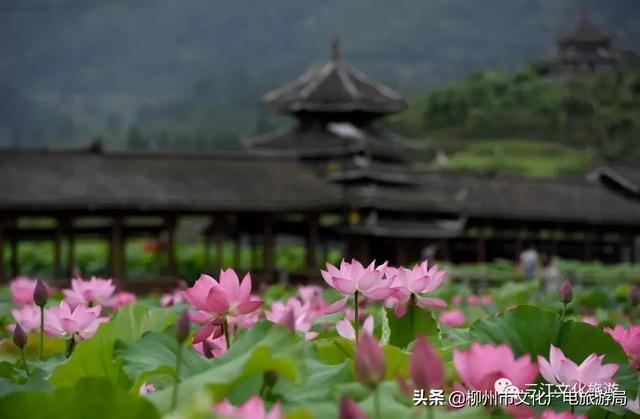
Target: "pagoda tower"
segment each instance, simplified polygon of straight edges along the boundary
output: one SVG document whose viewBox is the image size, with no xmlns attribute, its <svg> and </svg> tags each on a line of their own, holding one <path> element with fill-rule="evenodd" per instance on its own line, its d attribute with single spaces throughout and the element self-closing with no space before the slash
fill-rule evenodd
<svg viewBox="0 0 640 419">
<path fill-rule="evenodd" d="M 262 100 L 265 105 L 279 113 L 295 117 L 295 124 L 287 129 L 243 140 L 249 150 L 255 153 L 295 156 L 333 173 L 353 167 L 366 168 L 368 172 L 374 164 L 407 165 L 411 148 L 401 136 L 376 127 L 374 122 L 384 116 L 404 111 L 409 106 L 399 93 L 373 80 L 357 69 L 343 62 L 340 56 L 339 40 L 335 39 L 332 44 L 330 60 L 319 67 L 310 69 L 299 77 L 264 95 Z"/>
<path fill-rule="evenodd" d="M 560 35 L 557 40 L 557 54 L 555 60 L 555 64 L 562 69 L 567 69 L 573 71 L 585 70 L 592 71 L 597 68 L 614 65 L 618 60 L 620 54 L 615 47 L 612 36 L 605 30 L 591 19 L 587 13 L 582 13 L 570 29 Z"/>
</svg>

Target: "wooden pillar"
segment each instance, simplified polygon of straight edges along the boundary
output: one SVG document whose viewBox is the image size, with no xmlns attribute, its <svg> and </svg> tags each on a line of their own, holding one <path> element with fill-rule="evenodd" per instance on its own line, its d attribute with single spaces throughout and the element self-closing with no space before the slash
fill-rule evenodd
<svg viewBox="0 0 640 419">
<path fill-rule="evenodd" d="M 480 263 L 486 262 L 486 239 L 482 236 L 478 238 L 476 245 L 476 260 L 479 264 Z"/>
<path fill-rule="evenodd" d="M 329 240 L 326 239 L 321 242 L 322 244 L 322 260 L 320 265 L 324 267 L 325 263 L 329 262 L 329 253 L 330 249 L 329 244 Z"/>
<path fill-rule="evenodd" d="M 583 252 L 584 252 L 583 256 L 585 261 L 589 261 L 592 260 L 593 256 L 592 241 L 591 233 L 586 231 L 585 235 Z"/>
<path fill-rule="evenodd" d="M 54 233 L 53 254 L 53 278 L 56 279 L 61 278 L 63 273 L 62 264 L 62 254 L 63 232 L 63 221 L 57 219 Z"/>
<path fill-rule="evenodd" d="M 166 250 L 167 254 L 167 267 L 166 265 L 167 274 L 173 276 L 177 275 L 177 271 L 176 242 L 176 234 L 177 218 L 174 216 L 170 216 L 165 218 L 165 222 L 167 234 L 167 246 Z"/>
<path fill-rule="evenodd" d="M 249 242 L 250 250 L 250 264 L 249 268 L 252 269 L 258 266 L 257 242 L 256 235 L 254 234 L 250 234 L 250 244 Z"/>
<path fill-rule="evenodd" d="M 519 260 L 520 255 L 523 250 L 523 242 L 522 238 L 518 237 L 517 237 L 514 242 L 514 253 L 513 260 Z"/>
<path fill-rule="evenodd" d="M 4 253 L 5 255 L 5 241 L 4 224 L 2 220 L 0 220 L 0 283 L 4 282 L 6 281 L 5 264 Z"/>
<path fill-rule="evenodd" d="M 370 261 L 370 242 L 361 236 L 350 235 L 346 237 L 347 243 L 347 260 L 354 258 L 358 260 L 366 261 Z"/>
<path fill-rule="evenodd" d="M 513 260 L 519 263 L 520 259 L 520 255 L 524 249 L 524 241 L 530 238 L 530 236 L 527 223 L 523 223 L 518 226 L 515 235 L 516 235 L 514 243 L 514 253 Z"/>
<path fill-rule="evenodd" d="M 125 241 L 123 225 L 123 217 L 115 217 L 112 221 L 111 227 L 110 248 L 110 266 L 111 276 L 117 281 L 124 281 L 126 276 L 125 267 Z"/>
<path fill-rule="evenodd" d="M 273 271 L 273 264 L 274 242 L 274 227 L 273 218 L 271 214 L 266 214 L 264 217 L 263 244 L 263 260 L 262 267 L 264 272 L 269 272 Z"/>
<path fill-rule="evenodd" d="M 408 255 L 408 240 L 400 238 L 396 238 L 392 239 L 395 245 L 396 254 L 395 257 L 395 265 L 404 265 L 410 263 Z"/>
<path fill-rule="evenodd" d="M 215 248 L 215 268 L 218 270 L 224 268 L 224 228 L 221 217 L 220 218 L 216 217 L 215 222 L 214 244 Z"/>
<path fill-rule="evenodd" d="M 10 275 L 12 279 L 18 276 L 19 268 L 19 245 L 17 235 L 17 224 L 15 227 L 16 229 L 14 234 L 11 238 L 11 260 Z"/>
<path fill-rule="evenodd" d="M 210 232 L 206 231 L 203 238 L 203 264 L 202 271 L 207 272 L 211 267 L 211 239 Z"/>
<path fill-rule="evenodd" d="M 240 269 L 241 261 L 242 238 L 240 233 L 239 231 L 234 235 L 233 248 L 233 266 L 236 270 Z"/>
<path fill-rule="evenodd" d="M 67 238 L 68 245 L 67 250 L 67 276 L 72 277 L 75 270 L 75 238 L 73 220 L 70 220 L 68 225 Z"/>
<path fill-rule="evenodd" d="M 558 249 L 558 242 L 555 235 L 555 231 L 553 236 L 549 243 L 550 247 L 549 248 L 549 255 L 553 257 L 554 257 L 557 255 Z"/>
<path fill-rule="evenodd" d="M 306 249 L 306 267 L 309 272 L 314 272 L 317 268 L 317 254 L 316 252 L 318 240 L 318 222 L 319 224 L 318 214 L 312 213 L 307 215 L 307 226 Z"/>
<path fill-rule="evenodd" d="M 441 253 L 440 258 L 444 261 L 450 261 L 450 246 L 449 239 L 445 239 L 441 241 Z"/>
</svg>

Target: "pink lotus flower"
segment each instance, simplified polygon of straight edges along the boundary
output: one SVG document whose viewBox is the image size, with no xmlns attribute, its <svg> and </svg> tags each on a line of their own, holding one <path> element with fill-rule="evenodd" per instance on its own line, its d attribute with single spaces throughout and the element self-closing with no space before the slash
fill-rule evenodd
<svg viewBox="0 0 640 419">
<path fill-rule="evenodd" d="M 322 287 L 315 285 L 306 285 L 308 286 L 300 285 L 297 292 L 300 299 L 305 303 L 310 303 L 318 299 L 322 299 L 322 291 L 323 293 Z"/>
<path fill-rule="evenodd" d="M 415 300 L 416 304 L 424 308 L 442 308 L 447 306 L 446 302 L 441 299 L 427 297 L 420 295 L 438 289 L 447 276 L 447 270 L 438 270 L 438 266 L 435 265 L 429 269 L 427 260 L 415 266 L 412 270 L 401 267 L 397 270 L 395 275 L 392 280 L 390 287 L 394 289 L 394 298 L 398 301 L 395 305 L 395 312 L 396 316 L 403 316 L 406 312 L 412 296 Z"/>
<path fill-rule="evenodd" d="M 492 304 L 493 300 L 491 296 L 489 295 L 485 295 L 481 296 L 481 304 L 487 306 Z"/>
<path fill-rule="evenodd" d="M 345 318 L 336 322 L 336 329 L 339 335 L 346 339 L 350 340 L 355 341 L 355 330 L 352 324 L 349 320 Z M 368 316 L 364 321 L 362 327 L 362 332 L 373 336 L 374 321 L 372 316 Z"/>
<path fill-rule="evenodd" d="M 193 321 L 203 325 L 196 334 L 193 341 L 195 343 L 202 342 L 205 338 L 217 334 L 221 324 L 221 319 L 227 316 L 245 315 L 254 312 L 264 303 L 260 299 L 251 299 L 252 280 L 248 272 L 240 283 L 236 272 L 232 269 L 220 271 L 220 283 L 208 275 L 202 274 L 192 287 L 183 292 L 186 300 L 200 311 L 190 314 Z"/>
<path fill-rule="evenodd" d="M 572 388 L 579 390 L 586 388 L 591 384 L 603 384 L 613 382 L 612 377 L 619 368 L 618 364 L 602 364 L 605 355 L 591 354 L 579 365 L 567 358 L 561 350 L 553 345 L 550 346 L 549 362 L 542 356 L 538 355 L 538 362 L 541 374 L 548 383 L 553 384 L 565 384 Z"/>
<path fill-rule="evenodd" d="M 112 309 L 116 310 L 125 305 L 132 304 L 136 302 L 136 295 L 130 292 L 118 292 L 109 300 L 107 305 Z"/>
<path fill-rule="evenodd" d="M 83 305 L 78 305 L 73 309 L 63 300 L 59 305 L 46 310 L 45 313 L 45 323 L 44 328 L 48 335 L 69 338 L 76 335 L 83 339 L 88 339 L 94 335 L 100 323 L 110 320 L 105 317 L 98 317 L 101 311 L 101 306 L 97 306 L 90 308 Z"/>
<path fill-rule="evenodd" d="M 451 302 L 455 305 L 459 305 L 463 302 L 465 297 L 463 295 L 457 294 L 453 296 Z"/>
<path fill-rule="evenodd" d="M 252 397 L 242 405 L 237 407 L 233 405 L 226 399 L 219 403 L 214 409 L 214 413 L 218 415 L 218 417 L 225 419 L 282 419 L 281 408 L 280 402 L 275 403 L 269 412 L 266 411 L 263 400 L 258 395 Z"/>
<path fill-rule="evenodd" d="M 420 336 L 416 339 L 409 362 L 409 372 L 415 388 L 428 390 L 429 389 L 441 389 L 444 382 L 444 365 L 436 351 L 429 343 L 424 336 Z"/>
<path fill-rule="evenodd" d="M 339 409 L 339 419 L 367 419 L 368 417 L 362 410 L 356 402 L 344 396 L 341 399 Z"/>
<path fill-rule="evenodd" d="M 176 305 L 184 301 L 183 294 L 183 289 L 177 289 L 171 293 L 163 294 L 160 299 L 160 303 L 161 307 L 167 307 L 171 306 Z"/>
<path fill-rule="evenodd" d="M 574 415 L 570 412 L 554 412 L 554 411 L 550 409 L 546 409 L 543 413 L 541 417 L 541 419 L 587 419 L 587 415 Z"/>
<path fill-rule="evenodd" d="M 507 344 L 493 345 L 474 342 L 468 350 L 453 349 L 453 359 L 455 368 L 459 375 L 470 388 L 483 391 L 494 391 L 495 381 L 501 378 L 508 378 L 514 386 L 524 391 L 526 384 L 531 384 L 537 375 L 538 371 L 536 364 L 531 362 L 530 356 L 526 354 L 516 359 L 511 349 Z"/>
<path fill-rule="evenodd" d="M 636 397 L 636 399 L 634 400 L 628 400 L 625 406 L 628 410 L 636 414 L 640 414 L 640 397 Z"/>
<path fill-rule="evenodd" d="M 223 355 L 227 350 L 226 340 L 222 335 L 214 339 L 209 338 L 197 343 L 193 344 L 194 349 L 199 353 L 205 357 L 209 359 L 215 357 Z"/>
<path fill-rule="evenodd" d="M 312 321 L 315 315 L 310 309 L 310 304 L 302 304 L 298 299 L 291 297 L 285 305 L 280 301 L 274 301 L 270 310 L 265 311 L 266 318 L 273 323 L 288 325 L 293 330 L 302 332 L 307 340 L 315 338 L 319 333 L 310 331 L 312 325 Z"/>
<path fill-rule="evenodd" d="M 450 327 L 459 327 L 465 324 L 466 320 L 466 316 L 462 311 L 458 310 L 447 310 L 449 311 L 444 311 L 439 315 L 438 320 L 443 324 Z"/>
<path fill-rule="evenodd" d="M 40 307 L 33 305 L 25 305 L 18 309 L 12 309 L 11 313 L 16 322 L 16 323 L 20 324 L 23 329 L 27 333 L 31 331 L 39 331 L 40 327 Z M 9 328 L 12 332 L 15 326 L 16 325 L 10 325 Z"/>
<path fill-rule="evenodd" d="M 321 273 L 326 283 L 345 296 L 345 297 L 329 305 L 324 312 L 327 314 L 332 314 L 344 309 L 350 296 L 352 296 L 357 292 L 369 299 L 374 300 L 383 300 L 394 294 L 394 290 L 389 287 L 390 281 L 383 280 L 386 263 L 375 268 L 375 262 L 372 262 L 368 267 L 364 268 L 362 264 L 354 259 L 350 264 L 342 260 L 339 269 L 328 263 L 326 265 L 327 271 L 321 270 Z"/>
<path fill-rule="evenodd" d="M 26 304 L 30 305 L 34 304 L 33 294 L 38 280 L 34 279 L 24 276 L 20 276 L 13 279 L 10 283 L 10 287 L 12 295 L 12 302 L 15 304 Z"/>
<path fill-rule="evenodd" d="M 378 343 L 373 336 L 367 333 L 363 333 L 360 337 L 358 343 L 356 344 L 355 357 L 354 361 L 356 374 L 359 380 L 364 384 L 371 387 L 375 386 L 385 378 L 385 359 L 382 351 Z"/>
<path fill-rule="evenodd" d="M 626 329 L 621 325 L 616 325 L 614 329 L 608 328 L 604 328 L 604 331 L 610 334 L 622 347 L 628 356 L 634 368 L 640 370 L 640 324 L 632 324 Z"/>
<path fill-rule="evenodd" d="M 298 289 L 298 296 L 301 301 L 305 304 L 309 304 L 309 310 L 315 314 L 313 315 L 319 315 L 324 314 L 327 304 L 323 297 L 323 292 L 322 287 L 314 285 L 310 285 L 308 286 L 300 286 Z"/>
<path fill-rule="evenodd" d="M 115 286 L 110 279 L 104 279 L 92 276 L 89 281 L 84 281 L 78 277 L 71 280 L 71 289 L 62 290 L 65 296 L 65 301 L 72 307 L 79 305 L 108 305 L 115 291 Z"/>
<path fill-rule="evenodd" d="M 467 303 L 470 305 L 487 305 L 491 304 L 492 298 L 488 295 L 472 295 L 474 294 L 467 296 Z"/>
<path fill-rule="evenodd" d="M 596 317 L 591 315 L 586 315 L 582 317 L 582 322 L 589 324 L 590 324 L 597 327 L 598 325 L 598 321 Z"/>
<path fill-rule="evenodd" d="M 215 315 L 211 315 L 202 311 L 189 311 L 188 313 L 190 321 L 202 326 L 200 328 L 196 333 L 192 340 L 193 344 L 201 342 L 208 338 L 211 339 L 215 339 L 223 335 L 224 332 L 223 327 L 223 321 L 221 317 Z"/>
<path fill-rule="evenodd" d="M 142 395 L 150 394 L 151 393 L 156 391 L 156 386 L 153 384 L 149 384 L 145 382 L 145 383 L 142 384 L 139 390 L 139 394 Z"/>
<path fill-rule="evenodd" d="M 259 310 L 250 313 L 242 315 L 232 316 L 227 317 L 228 322 L 230 327 L 234 327 L 237 329 L 249 329 L 255 325 L 259 319 L 261 314 Z"/>
</svg>

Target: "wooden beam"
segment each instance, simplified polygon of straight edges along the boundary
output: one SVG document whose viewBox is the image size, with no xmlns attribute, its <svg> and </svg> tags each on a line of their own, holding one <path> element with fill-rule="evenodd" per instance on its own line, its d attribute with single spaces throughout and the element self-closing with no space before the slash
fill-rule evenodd
<svg viewBox="0 0 640 419">
<path fill-rule="evenodd" d="M 307 214 L 307 226 L 306 249 L 306 267 L 309 272 L 314 272 L 317 268 L 317 255 L 316 251 L 318 242 L 318 229 L 319 219 L 318 214 L 314 213 Z"/>
<path fill-rule="evenodd" d="M 110 264 L 111 276 L 117 281 L 126 281 L 125 244 L 125 239 L 123 225 L 124 223 L 122 217 L 116 217 L 112 220 L 110 242 Z"/>
</svg>

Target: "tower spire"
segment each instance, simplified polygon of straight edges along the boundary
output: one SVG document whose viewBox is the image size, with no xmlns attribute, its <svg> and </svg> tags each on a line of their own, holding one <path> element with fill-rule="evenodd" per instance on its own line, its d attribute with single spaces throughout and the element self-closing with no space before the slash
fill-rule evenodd
<svg viewBox="0 0 640 419">
<path fill-rule="evenodd" d="M 336 34 L 333 39 L 331 45 L 331 60 L 335 62 L 340 60 L 340 41 L 338 36 Z"/>
</svg>

